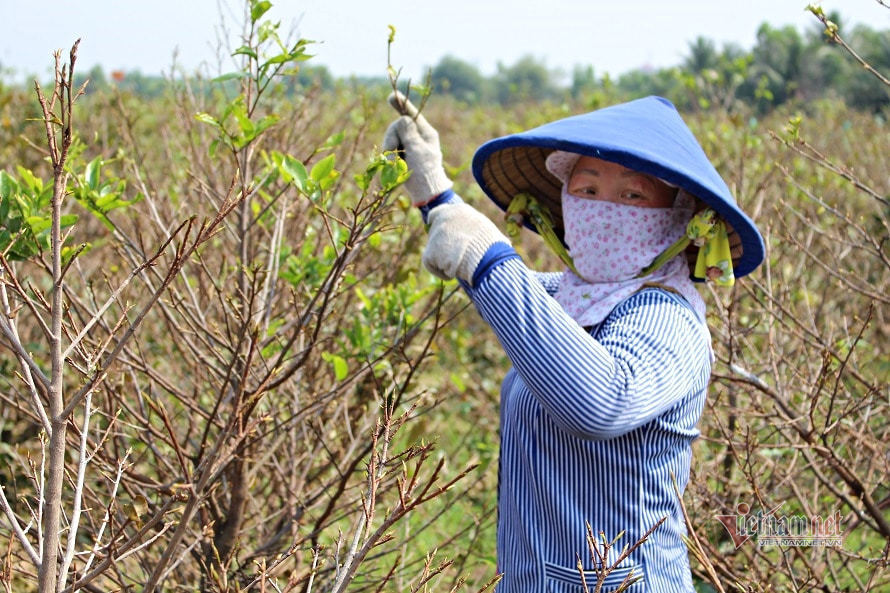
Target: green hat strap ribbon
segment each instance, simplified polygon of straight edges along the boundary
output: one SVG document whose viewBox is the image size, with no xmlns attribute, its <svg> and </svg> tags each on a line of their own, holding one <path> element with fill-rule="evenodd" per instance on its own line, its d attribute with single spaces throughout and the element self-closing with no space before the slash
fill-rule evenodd
<svg viewBox="0 0 890 593">
<path fill-rule="evenodd" d="M 518 237 L 523 223 L 526 218 L 535 226 L 543 240 L 560 259 L 564 263 L 577 275 L 581 276 L 574 264 L 572 258 L 553 229 L 553 224 L 549 212 L 538 203 L 536 199 L 526 193 L 519 193 L 514 196 L 507 208 L 505 217 L 508 236 L 515 241 Z"/>
<path fill-rule="evenodd" d="M 655 258 L 652 263 L 641 271 L 637 278 L 649 275 L 682 252 L 692 243 L 699 247 L 694 273 L 695 277 L 712 281 L 721 286 L 733 286 L 734 280 L 732 258 L 726 225 L 709 207 L 694 215 L 688 224 L 684 235 Z M 523 223 L 526 218 L 535 226 L 543 240 L 551 249 L 577 276 L 582 277 L 575 267 L 572 258 L 553 229 L 552 221 L 548 210 L 541 207 L 535 198 L 525 193 L 519 193 L 511 201 L 506 210 L 506 220 L 507 234 L 514 240 L 518 238 Z"/>
<path fill-rule="evenodd" d="M 707 208 L 694 215 L 688 224 L 685 235 L 683 236 L 657 256 L 650 265 L 643 269 L 637 277 L 647 276 L 681 253 L 692 243 L 699 247 L 693 277 L 712 281 L 719 286 L 733 286 L 734 280 L 732 258 L 727 229 L 724 221 L 718 217 L 712 209 Z"/>
</svg>

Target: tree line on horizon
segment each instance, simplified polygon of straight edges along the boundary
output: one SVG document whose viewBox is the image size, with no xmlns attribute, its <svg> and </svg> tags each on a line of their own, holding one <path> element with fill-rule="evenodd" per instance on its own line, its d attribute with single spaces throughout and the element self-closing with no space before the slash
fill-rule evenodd
<svg viewBox="0 0 890 593">
<path fill-rule="evenodd" d="M 890 103 L 887 87 L 841 51 L 819 25 L 802 33 L 792 26 L 776 28 L 764 22 L 758 29 L 754 47 L 748 51 L 734 44 L 719 45 L 702 35 L 689 43 L 686 54 L 677 66 L 659 69 L 639 68 L 615 77 L 606 74 L 598 76 L 594 65 L 575 65 L 568 78 L 559 70 L 548 68 L 544 61 L 529 55 L 508 66 L 500 63 L 494 76 L 484 77 L 474 65 L 453 56 L 443 57 L 430 71 L 430 82 L 435 92 L 451 95 L 469 103 L 494 101 L 503 104 L 526 100 L 570 99 L 586 101 L 596 107 L 609 97 L 624 98 L 656 94 L 667 97 L 683 108 L 733 107 L 738 104 L 750 105 L 762 114 L 791 101 L 806 102 L 826 97 L 839 98 L 855 109 L 878 112 Z M 838 31 L 864 60 L 880 71 L 890 67 L 890 30 L 879 31 L 860 24 L 848 32 L 839 26 Z M 836 24 L 843 21 L 836 13 L 827 17 Z"/>
<path fill-rule="evenodd" d="M 790 25 L 777 28 L 765 22 L 758 29 L 754 46 L 748 51 L 735 44 L 719 44 L 701 35 L 688 44 L 686 54 L 676 66 L 658 69 L 643 67 L 613 77 L 608 73 L 598 74 L 595 65 L 574 65 L 570 74 L 561 68 L 548 66 L 544 59 L 528 54 L 511 64 L 499 63 L 494 74 L 486 77 L 475 64 L 447 54 L 428 70 L 426 80 L 411 82 L 438 95 L 446 95 L 471 105 L 487 103 L 510 105 L 525 101 L 580 101 L 592 109 L 618 100 L 647 95 L 663 95 L 684 110 L 717 108 L 730 109 L 743 104 L 762 114 L 790 102 L 804 103 L 822 98 L 840 99 L 855 109 L 878 113 L 890 104 L 890 93 L 884 84 L 841 52 L 819 24 L 803 32 Z M 827 17 L 838 26 L 838 31 L 864 60 L 879 70 L 890 68 L 890 30 L 876 30 L 866 25 L 858 25 L 847 31 L 839 14 L 835 11 Z M 166 77 L 114 70 L 108 73 L 95 65 L 81 80 L 89 79 L 92 93 L 114 86 L 144 96 L 156 96 L 164 93 L 170 82 Z M 335 77 L 325 65 L 302 64 L 298 74 L 286 82 L 296 93 L 314 85 L 328 91 L 342 86 L 390 88 L 387 76 L 372 77 L 362 76 Z"/>
</svg>

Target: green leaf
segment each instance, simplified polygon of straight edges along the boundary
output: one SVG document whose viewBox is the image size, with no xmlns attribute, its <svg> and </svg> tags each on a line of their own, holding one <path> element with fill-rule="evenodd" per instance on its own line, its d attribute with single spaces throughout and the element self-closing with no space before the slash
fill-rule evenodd
<svg viewBox="0 0 890 593">
<path fill-rule="evenodd" d="M 8 200 L 14 192 L 18 191 L 18 183 L 8 174 L 4 171 L 0 171 L 0 199 L 4 200 Z"/>
<path fill-rule="evenodd" d="M 302 162 L 290 155 L 285 155 L 280 168 L 285 177 L 289 178 L 300 191 L 304 190 L 309 176 L 305 167 Z"/>
<path fill-rule="evenodd" d="M 320 149 L 328 149 L 333 148 L 340 145 L 343 141 L 345 137 L 345 133 L 343 131 L 330 135 Z"/>
<path fill-rule="evenodd" d="M 30 170 L 20 166 L 16 166 L 19 174 L 22 179 L 22 183 L 24 187 L 20 186 L 21 190 L 30 189 L 32 194 L 36 195 L 42 192 L 44 186 L 42 180 L 36 177 Z"/>
<path fill-rule="evenodd" d="M 29 196 L 22 194 L 17 194 L 13 196 L 15 204 L 17 205 L 19 213 L 24 217 L 31 215 L 34 208 L 31 207 L 31 202 L 28 198 Z"/>
<path fill-rule="evenodd" d="M 251 3 L 251 21 L 255 23 L 260 18 L 272 7 L 272 3 L 267 0 L 253 0 Z"/>
<path fill-rule="evenodd" d="M 84 178 L 88 187 L 94 190 L 98 188 L 99 184 L 99 179 L 101 168 L 103 164 L 101 157 L 97 157 L 88 163 L 85 169 Z"/>
<path fill-rule="evenodd" d="M 354 290 L 355 294 L 359 299 L 362 303 L 364 308 L 368 310 L 374 309 L 371 301 L 363 292 L 360 287 L 356 286 Z"/>
<path fill-rule="evenodd" d="M 211 79 L 211 83 L 217 83 L 224 82 L 229 80 L 245 78 L 249 76 L 249 73 L 244 71 L 237 71 L 233 72 L 227 73 Z"/>
<path fill-rule="evenodd" d="M 195 115 L 195 117 L 197 120 L 214 126 L 218 128 L 221 128 L 220 122 L 208 113 L 200 112 Z"/>
<path fill-rule="evenodd" d="M 112 191 L 110 187 L 105 187 L 98 193 L 98 197 L 95 201 L 95 206 L 104 211 L 114 207 L 113 205 L 118 198 L 119 193 Z"/>
<path fill-rule="evenodd" d="M 51 218 L 40 216 L 26 216 L 26 221 L 32 232 L 36 235 L 50 228 L 51 226 Z"/>
<path fill-rule="evenodd" d="M 256 124 L 255 131 L 255 136 L 258 135 L 267 129 L 275 124 L 279 120 L 278 116 L 274 114 L 271 114 L 264 117 Z"/>
<path fill-rule="evenodd" d="M 384 191 L 391 191 L 408 178 L 409 172 L 406 162 L 401 159 L 385 163 L 380 175 L 381 186 Z"/>
<path fill-rule="evenodd" d="M 415 84 L 410 85 L 410 89 L 415 91 L 422 97 L 431 94 L 432 90 L 430 87 L 423 85 Z"/>
<path fill-rule="evenodd" d="M 292 57 L 289 53 L 283 53 L 277 55 L 270 58 L 260 66 L 260 70 L 266 70 L 270 65 L 279 64 L 285 63 L 291 61 Z"/>
<path fill-rule="evenodd" d="M 321 190 L 327 190 L 331 189 L 336 182 L 340 175 L 339 171 L 332 170 L 329 175 L 321 180 L 318 185 Z"/>
<path fill-rule="evenodd" d="M 312 180 L 319 183 L 330 175 L 334 168 L 335 154 L 330 154 L 315 164 L 312 168 L 309 174 Z"/>
<path fill-rule="evenodd" d="M 63 265 L 67 265 L 76 252 L 81 248 L 80 255 L 84 255 L 91 250 L 92 244 L 88 243 L 84 243 L 79 246 L 63 246 L 61 252 L 62 261 Z"/>
<path fill-rule="evenodd" d="M 460 393 L 464 393 L 466 390 L 466 385 L 462 378 L 456 373 L 451 373 L 449 378 L 452 383 Z"/>
<path fill-rule="evenodd" d="M 278 42 L 279 47 L 281 45 L 277 31 L 280 24 L 279 22 L 263 21 L 257 29 L 257 39 L 260 44 L 264 43 L 271 38 Z"/>
<path fill-rule="evenodd" d="M 326 352 L 322 354 L 323 359 L 332 364 L 334 371 L 336 380 L 341 381 L 348 376 L 348 365 L 345 359 L 340 356 Z"/>
<path fill-rule="evenodd" d="M 248 136 L 254 132 L 255 127 L 248 114 L 247 109 L 242 100 L 236 100 L 231 106 L 230 112 L 235 118 L 242 133 L 246 136 Z"/>
<path fill-rule="evenodd" d="M 257 53 L 254 49 L 250 47 L 245 45 L 240 47 L 233 52 L 232 56 L 241 55 L 246 55 L 254 59 L 254 60 L 258 59 Z"/>
<path fill-rule="evenodd" d="M 301 50 L 297 52 L 291 52 L 290 57 L 292 61 L 298 62 L 302 62 L 307 61 L 315 56 L 315 54 L 309 54 L 304 51 L 306 50 Z"/>
<path fill-rule="evenodd" d="M 300 62 L 306 61 L 315 56 L 312 54 L 307 54 L 307 46 L 316 42 L 305 39 L 300 39 L 292 48 L 289 53 L 291 61 Z"/>
<path fill-rule="evenodd" d="M 373 174 L 366 171 L 366 172 L 355 174 L 353 178 L 358 186 L 363 192 L 367 190 L 370 184 Z"/>
</svg>

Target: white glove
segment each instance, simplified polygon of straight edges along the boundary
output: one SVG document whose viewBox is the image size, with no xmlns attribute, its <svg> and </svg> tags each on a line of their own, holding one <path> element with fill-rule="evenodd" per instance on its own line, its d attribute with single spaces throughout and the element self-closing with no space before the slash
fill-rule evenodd
<svg viewBox="0 0 890 593">
<path fill-rule="evenodd" d="M 428 202 L 434 197 L 451 188 L 453 184 L 444 171 L 438 133 L 417 110 L 405 96 L 400 93 L 392 93 L 389 98 L 390 104 L 403 115 L 389 125 L 384 136 L 382 147 L 384 151 L 399 151 L 401 156 L 406 162 L 412 174 L 404 184 L 415 206 L 420 206 Z"/>
<path fill-rule="evenodd" d="M 470 205 L 462 203 L 445 203 L 430 211 L 429 216 L 430 229 L 428 242 L 422 256 L 422 262 L 429 271 L 438 277 L 444 279 L 458 278 L 471 284 L 474 273 L 486 251 L 495 243 L 502 242 L 510 245 L 509 239 L 500 232 L 493 222 Z"/>
</svg>

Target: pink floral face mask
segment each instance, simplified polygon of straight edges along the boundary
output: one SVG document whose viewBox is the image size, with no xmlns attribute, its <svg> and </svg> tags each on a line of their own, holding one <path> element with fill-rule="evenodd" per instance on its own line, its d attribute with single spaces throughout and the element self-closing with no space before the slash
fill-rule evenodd
<svg viewBox="0 0 890 593">
<path fill-rule="evenodd" d="M 643 278 L 635 278 L 655 257 L 685 233 L 686 226 L 692 215 L 691 203 L 679 203 L 670 208 L 644 208 L 605 201 L 581 198 L 568 193 L 564 186 L 562 194 L 562 207 L 565 230 L 565 240 L 580 276 L 567 269 L 555 298 L 571 316 L 583 326 L 589 326 L 601 322 L 617 304 L 647 284 L 654 283 L 669 287 L 681 294 L 704 318 L 704 303 L 689 277 L 689 269 L 684 254 L 674 258 L 654 273 Z"/>
</svg>

